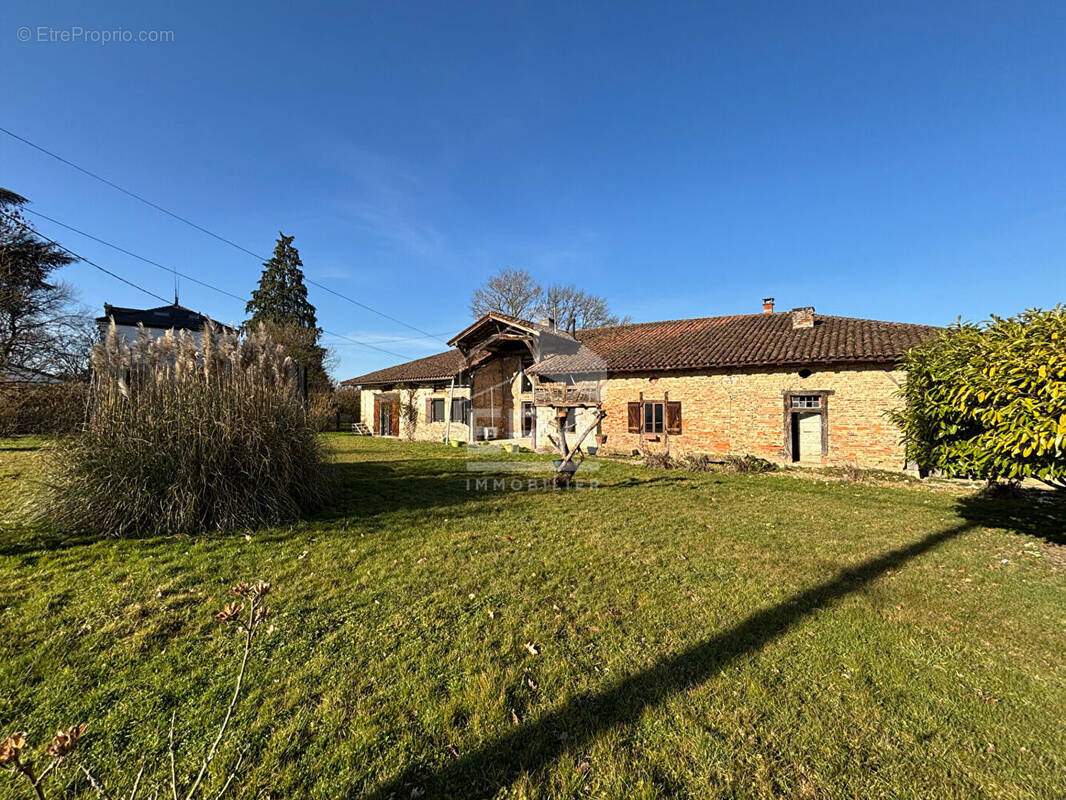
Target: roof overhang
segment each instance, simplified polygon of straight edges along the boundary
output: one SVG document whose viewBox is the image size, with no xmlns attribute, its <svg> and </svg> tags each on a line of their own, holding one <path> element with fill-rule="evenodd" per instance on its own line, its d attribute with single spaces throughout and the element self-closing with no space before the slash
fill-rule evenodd
<svg viewBox="0 0 1066 800">
<path fill-rule="evenodd" d="M 540 332 L 536 324 L 523 320 L 496 313 L 487 313 L 463 330 L 450 340 L 448 344 L 466 352 L 483 345 L 487 340 L 502 336 L 510 337 L 517 339 L 524 337 L 537 336 Z"/>
<path fill-rule="evenodd" d="M 552 354 L 574 352 L 579 346 L 578 342 L 567 333 L 543 324 L 495 313 L 488 313 L 455 336 L 449 343 L 462 353 L 468 366 L 489 354 L 508 353 L 522 353 L 530 355 L 535 363 Z"/>
</svg>

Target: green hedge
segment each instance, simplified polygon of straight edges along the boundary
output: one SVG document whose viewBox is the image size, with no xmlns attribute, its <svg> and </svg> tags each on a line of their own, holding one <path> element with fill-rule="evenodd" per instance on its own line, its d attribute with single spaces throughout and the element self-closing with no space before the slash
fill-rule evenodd
<svg viewBox="0 0 1066 800">
<path fill-rule="evenodd" d="M 909 351 L 904 361 L 907 377 L 901 393 L 906 405 L 892 416 L 901 428 L 908 458 L 925 471 L 938 471 L 946 475 L 993 480 L 1035 478 L 1057 487 L 1066 487 L 1066 308 L 1061 305 L 1049 310 L 1029 310 L 1012 318 L 995 318 L 983 324 L 959 323 L 944 331 L 941 335 Z"/>
</svg>

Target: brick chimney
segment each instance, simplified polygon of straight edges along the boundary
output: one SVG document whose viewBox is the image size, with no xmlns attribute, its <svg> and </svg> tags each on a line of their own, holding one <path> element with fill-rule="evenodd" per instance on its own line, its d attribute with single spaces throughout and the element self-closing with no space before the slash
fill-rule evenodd
<svg viewBox="0 0 1066 800">
<path fill-rule="evenodd" d="M 548 316 L 541 319 L 538 323 L 544 326 L 551 330 L 557 330 L 555 317 Z"/>
<path fill-rule="evenodd" d="M 791 310 L 792 318 L 792 329 L 798 329 L 813 328 L 815 324 L 814 307 L 798 307 Z"/>
<path fill-rule="evenodd" d="M 773 313 L 774 309 L 774 297 L 769 297 L 767 298 L 763 298 L 762 302 L 763 306 L 763 313 Z"/>
</svg>

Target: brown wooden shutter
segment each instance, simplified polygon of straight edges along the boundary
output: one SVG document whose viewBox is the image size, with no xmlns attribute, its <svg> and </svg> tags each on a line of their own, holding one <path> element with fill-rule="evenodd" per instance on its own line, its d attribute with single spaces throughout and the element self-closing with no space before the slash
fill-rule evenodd
<svg viewBox="0 0 1066 800">
<path fill-rule="evenodd" d="M 426 410 L 425 419 L 427 423 L 432 422 L 432 398 L 426 398 Z"/>
<path fill-rule="evenodd" d="M 373 399 L 373 405 L 372 430 L 375 435 L 381 435 L 382 431 L 380 429 L 380 397 L 376 394 Z"/>
<path fill-rule="evenodd" d="M 627 405 L 628 427 L 628 431 L 632 433 L 637 433 L 641 432 L 641 402 L 629 402 Z"/>
<path fill-rule="evenodd" d="M 669 401 L 665 403 L 666 428 L 667 434 L 682 434 L 682 418 L 681 403 Z"/>
</svg>

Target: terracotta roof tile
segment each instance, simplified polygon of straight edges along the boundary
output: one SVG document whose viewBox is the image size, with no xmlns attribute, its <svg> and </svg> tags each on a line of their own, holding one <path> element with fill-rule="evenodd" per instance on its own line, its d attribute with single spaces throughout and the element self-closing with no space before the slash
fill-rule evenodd
<svg viewBox="0 0 1066 800">
<path fill-rule="evenodd" d="M 664 321 L 579 330 L 576 337 L 582 346 L 576 354 L 552 356 L 531 370 L 544 375 L 605 370 L 611 372 L 659 370 L 719 369 L 807 364 L 896 363 L 906 350 L 940 330 L 932 326 L 821 315 L 816 315 L 814 328 L 793 328 L 791 311 Z M 460 369 L 462 357 L 457 349 L 344 381 L 349 384 L 448 379 Z"/>
<path fill-rule="evenodd" d="M 609 372 L 655 369 L 720 368 L 822 363 L 896 362 L 906 350 L 939 330 L 930 326 L 821 315 L 816 315 L 813 328 L 793 328 L 791 311 L 632 324 L 578 331 L 577 338 L 582 345 L 604 361 Z M 564 365 L 552 364 L 552 372 Z"/>
<path fill-rule="evenodd" d="M 418 359 L 395 366 L 375 371 L 365 375 L 343 381 L 344 385 L 377 384 L 387 384 L 405 382 L 439 380 L 448 380 L 460 371 L 464 356 L 455 349 Z"/>
</svg>

